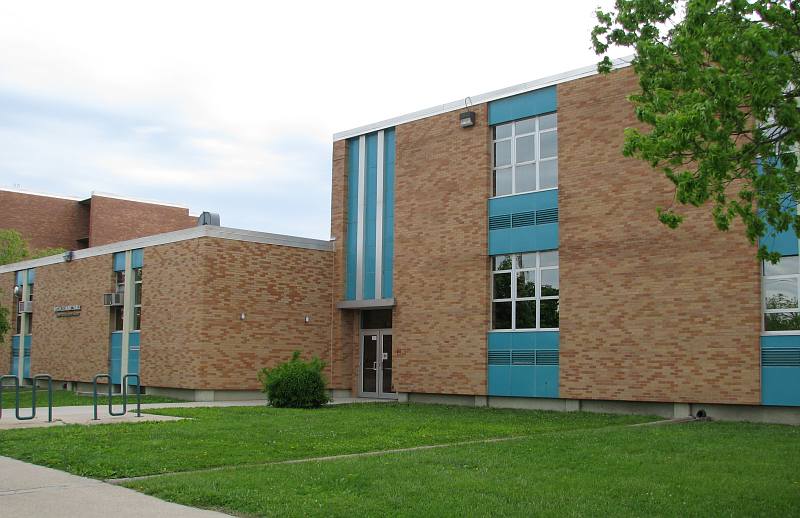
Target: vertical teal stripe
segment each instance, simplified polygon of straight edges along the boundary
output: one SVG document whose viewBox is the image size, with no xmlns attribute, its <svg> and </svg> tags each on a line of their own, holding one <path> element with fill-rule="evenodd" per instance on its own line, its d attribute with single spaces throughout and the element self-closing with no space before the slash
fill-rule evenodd
<svg viewBox="0 0 800 518">
<path fill-rule="evenodd" d="M 144 249 L 136 249 L 132 251 L 132 268 L 143 268 L 143 261 Z"/>
<path fill-rule="evenodd" d="M 395 129 L 387 129 L 384 134 L 384 202 L 382 234 L 383 238 L 382 255 L 382 293 L 380 298 L 391 298 L 393 291 L 393 278 L 394 224 L 394 184 L 395 162 Z"/>
<path fill-rule="evenodd" d="M 376 244 L 376 220 L 377 198 L 377 132 L 366 136 L 366 167 L 365 190 L 364 253 L 363 292 L 363 299 L 375 299 Z"/>
<path fill-rule="evenodd" d="M 114 253 L 113 258 L 113 269 L 115 272 L 124 271 L 125 269 L 125 252 L 117 252 L 119 253 Z"/>
<path fill-rule="evenodd" d="M 348 140 L 347 151 L 347 186 L 348 190 L 347 207 L 346 265 L 345 296 L 346 300 L 354 300 L 356 296 L 357 241 L 358 215 L 358 192 L 359 140 L 358 137 Z"/>
</svg>

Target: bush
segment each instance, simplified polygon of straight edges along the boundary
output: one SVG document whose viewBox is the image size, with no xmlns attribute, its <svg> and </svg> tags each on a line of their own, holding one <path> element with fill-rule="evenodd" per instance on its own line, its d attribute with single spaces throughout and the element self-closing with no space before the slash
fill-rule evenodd
<svg viewBox="0 0 800 518">
<path fill-rule="evenodd" d="M 315 356 L 308 363 L 300 359 L 300 351 L 295 351 L 290 361 L 278 365 L 272 369 L 264 368 L 257 375 L 267 396 L 269 405 L 281 408 L 317 408 L 330 401 L 326 391 L 326 381 L 322 373 L 325 363 Z"/>
</svg>

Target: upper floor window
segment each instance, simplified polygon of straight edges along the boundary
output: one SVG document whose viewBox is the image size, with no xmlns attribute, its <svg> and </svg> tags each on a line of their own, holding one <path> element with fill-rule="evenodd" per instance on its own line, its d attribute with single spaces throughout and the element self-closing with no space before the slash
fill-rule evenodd
<svg viewBox="0 0 800 518">
<path fill-rule="evenodd" d="M 142 268 L 133 268 L 134 280 L 134 292 L 133 325 L 133 330 L 141 330 L 141 315 L 142 293 Z"/>
<path fill-rule="evenodd" d="M 492 281 L 492 329 L 549 329 L 554 330 L 559 327 L 559 270 L 558 251 L 548 251 L 496 256 L 492 257 L 493 268 Z"/>
<path fill-rule="evenodd" d="M 557 113 L 549 114 L 499 125 L 493 127 L 493 168 L 494 196 L 500 196 L 556 188 L 558 184 L 557 129 Z"/>
<path fill-rule="evenodd" d="M 764 331 L 800 331 L 800 307 L 798 303 L 798 295 L 800 291 L 800 262 L 797 256 L 785 256 L 775 265 L 768 262 L 763 263 Z"/>
</svg>

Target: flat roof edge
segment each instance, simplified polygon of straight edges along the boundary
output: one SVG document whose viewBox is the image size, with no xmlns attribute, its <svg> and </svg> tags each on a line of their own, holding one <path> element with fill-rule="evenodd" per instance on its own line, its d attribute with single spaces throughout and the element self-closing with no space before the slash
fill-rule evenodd
<svg viewBox="0 0 800 518">
<path fill-rule="evenodd" d="M 528 82 L 469 97 L 473 104 L 480 104 L 578 79 L 598 74 L 596 64 Z M 465 108 L 465 99 L 451 102 L 366 125 L 340 132 L 334 133 L 333 138 L 334 142 L 410 122 Z M 630 55 L 612 60 L 612 70 L 629 67 L 634 56 Z"/>
<path fill-rule="evenodd" d="M 97 256 L 106 255 L 133 249 L 149 247 L 206 237 L 273 245 L 324 251 L 333 251 L 333 243 L 329 241 L 285 235 L 206 225 L 177 231 L 154 235 L 73 251 L 73 261 Z M 0 273 L 8 273 L 26 269 L 34 268 L 67 262 L 62 253 L 51 256 L 18 262 L 0 266 Z"/>
</svg>

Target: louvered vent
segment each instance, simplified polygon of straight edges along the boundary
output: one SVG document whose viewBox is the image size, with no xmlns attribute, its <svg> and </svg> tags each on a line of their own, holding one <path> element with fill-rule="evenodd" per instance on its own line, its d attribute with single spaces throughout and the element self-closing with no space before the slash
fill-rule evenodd
<svg viewBox="0 0 800 518">
<path fill-rule="evenodd" d="M 769 349 L 762 349 L 761 356 L 762 366 L 767 367 L 800 367 L 800 348 L 771 348 Z"/>
<path fill-rule="evenodd" d="M 488 356 L 488 361 L 489 365 L 510 365 L 511 361 L 511 351 L 489 351 Z"/>
<path fill-rule="evenodd" d="M 559 365 L 559 350 L 536 350 L 536 365 L 546 365 L 555 366 Z"/>
<path fill-rule="evenodd" d="M 527 226 L 531 226 L 536 224 L 536 211 L 525 212 L 515 213 L 511 215 L 511 225 L 513 228 Z"/>
<path fill-rule="evenodd" d="M 535 365 L 536 360 L 535 355 L 535 351 L 531 350 L 513 350 L 512 353 L 512 365 Z"/>
<path fill-rule="evenodd" d="M 552 208 L 536 211 L 536 224 L 538 225 L 558 222 L 558 208 Z"/>
<path fill-rule="evenodd" d="M 489 219 L 489 229 L 492 230 L 506 229 L 511 227 L 511 222 L 512 218 L 510 214 L 501 215 L 491 216 Z"/>
</svg>

